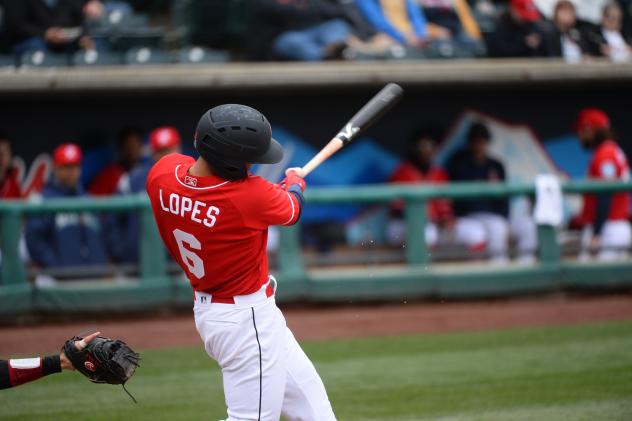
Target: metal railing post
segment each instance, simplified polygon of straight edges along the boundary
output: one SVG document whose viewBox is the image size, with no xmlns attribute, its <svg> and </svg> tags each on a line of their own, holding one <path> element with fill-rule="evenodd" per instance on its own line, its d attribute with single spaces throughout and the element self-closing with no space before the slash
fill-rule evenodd
<svg viewBox="0 0 632 421">
<path fill-rule="evenodd" d="M 21 214 L 17 211 L 7 211 L 0 214 L 0 249 L 2 253 L 2 260 L 0 266 L 0 284 L 7 286 L 10 285 L 18 285 L 22 284 L 26 286 L 27 280 L 24 265 L 19 255 L 19 241 L 22 227 Z"/>
<path fill-rule="evenodd" d="M 141 222 L 140 267 L 142 282 L 151 282 L 152 284 L 163 283 L 168 283 L 168 279 L 166 275 L 166 261 L 165 250 L 156 225 L 153 216 L 151 207 L 147 205 L 139 210 Z"/>
<path fill-rule="evenodd" d="M 557 235 L 555 227 L 548 225 L 538 225 L 538 252 L 540 263 L 547 265 L 556 265 L 560 263 L 561 259 L 561 250 L 557 240 Z"/>
<path fill-rule="evenodd" d="M 427 221 L 427 208 L 425 200 L 413 199 L 407 199 L 405 209 L 406 237 L 405 248 L 407 262 L 414 265 L 427 263 L 429 259 L 425 236 L 425 229 Z"/>
<path fill-rule="evenodd" d="M 294 226 L 279 227 L 279 247 L 277 255 L 277 265 L 281 274 L 289 279 L 297 280 L 306 278 L 305 268 L 301 253 L 300 236 L 300 226 L 297 222 Z"/>
</svg>

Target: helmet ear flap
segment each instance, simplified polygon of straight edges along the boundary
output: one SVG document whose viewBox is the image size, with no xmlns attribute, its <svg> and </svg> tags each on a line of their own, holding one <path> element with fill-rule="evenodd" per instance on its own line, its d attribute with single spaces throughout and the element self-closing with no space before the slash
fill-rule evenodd
<svg viewBox="0 0 632 421">
<path fill-rule="evenodd" d="M 206 142 L 195 139 L 194 144 L 196 149 L 200 155 L 213 170 L 215 174 L 224 179 L 232 181 L 245 178 L 247 177 L 247 172 L 246 163 L 238 160 L 223 158 L 219 156 L 210 148 Z"/>
</svg>

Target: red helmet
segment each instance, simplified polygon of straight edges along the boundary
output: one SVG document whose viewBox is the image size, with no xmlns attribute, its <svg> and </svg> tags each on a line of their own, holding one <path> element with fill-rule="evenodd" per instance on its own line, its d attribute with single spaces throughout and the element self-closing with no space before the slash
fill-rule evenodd
<svg viewBox="0 0 632 421">
<path fill-rule="evenodd" d="M 82 154 L 81 150 L 78 145 L 71 143 L 66 143 L 60 145 L 56 147 L 53 153 L 53 161 L 56 166 L 71 165 L 80 165 L 82 161 Z"/>
<path fill-rule="evenodd" d="M 606 113 L 602 110 L 597 108 L 587 108 L 582 110 L 581 110 L 572 128 L 576 131 L 580 131 L 587 128 L 598 129 L 606 129 L 610 128 L 610 120 Z"/>
<path fill-rule="evenodd" d="M 156 152 L 164 149 L 179 146 L 181 142 L 181 138 L 179 133 L 177 129 L 173 127 L 169 126 L 155 128 L 149 135 L 152 152 Z"/>
</svg>

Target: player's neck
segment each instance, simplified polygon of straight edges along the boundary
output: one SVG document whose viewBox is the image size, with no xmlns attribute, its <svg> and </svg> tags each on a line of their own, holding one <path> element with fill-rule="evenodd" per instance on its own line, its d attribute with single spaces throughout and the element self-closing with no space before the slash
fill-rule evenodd
<svg viewBox="0 0 632 421">
<path fill-rule="evenodd" d="M 202 158 L 198 158 L 198 159 L 189 169 L 189 173 L 194 176 L 200 177 L 211 176 L 215 175 L 212 169 Z"/>
</svg>

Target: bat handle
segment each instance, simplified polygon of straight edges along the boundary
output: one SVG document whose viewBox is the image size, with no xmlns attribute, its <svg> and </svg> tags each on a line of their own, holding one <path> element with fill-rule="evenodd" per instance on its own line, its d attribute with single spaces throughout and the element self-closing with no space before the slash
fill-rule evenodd
<svg viewBox="0 0 632 421">
<path fill-rule="evenodd" d="M 301 176 L 305 177 L 315 169 L 326 160 L 334 154 L 344 146 L 344 141 L 336 137 L 335 137 L 322 149 L 306 164 L 301 168 Z"/>
</svg>

